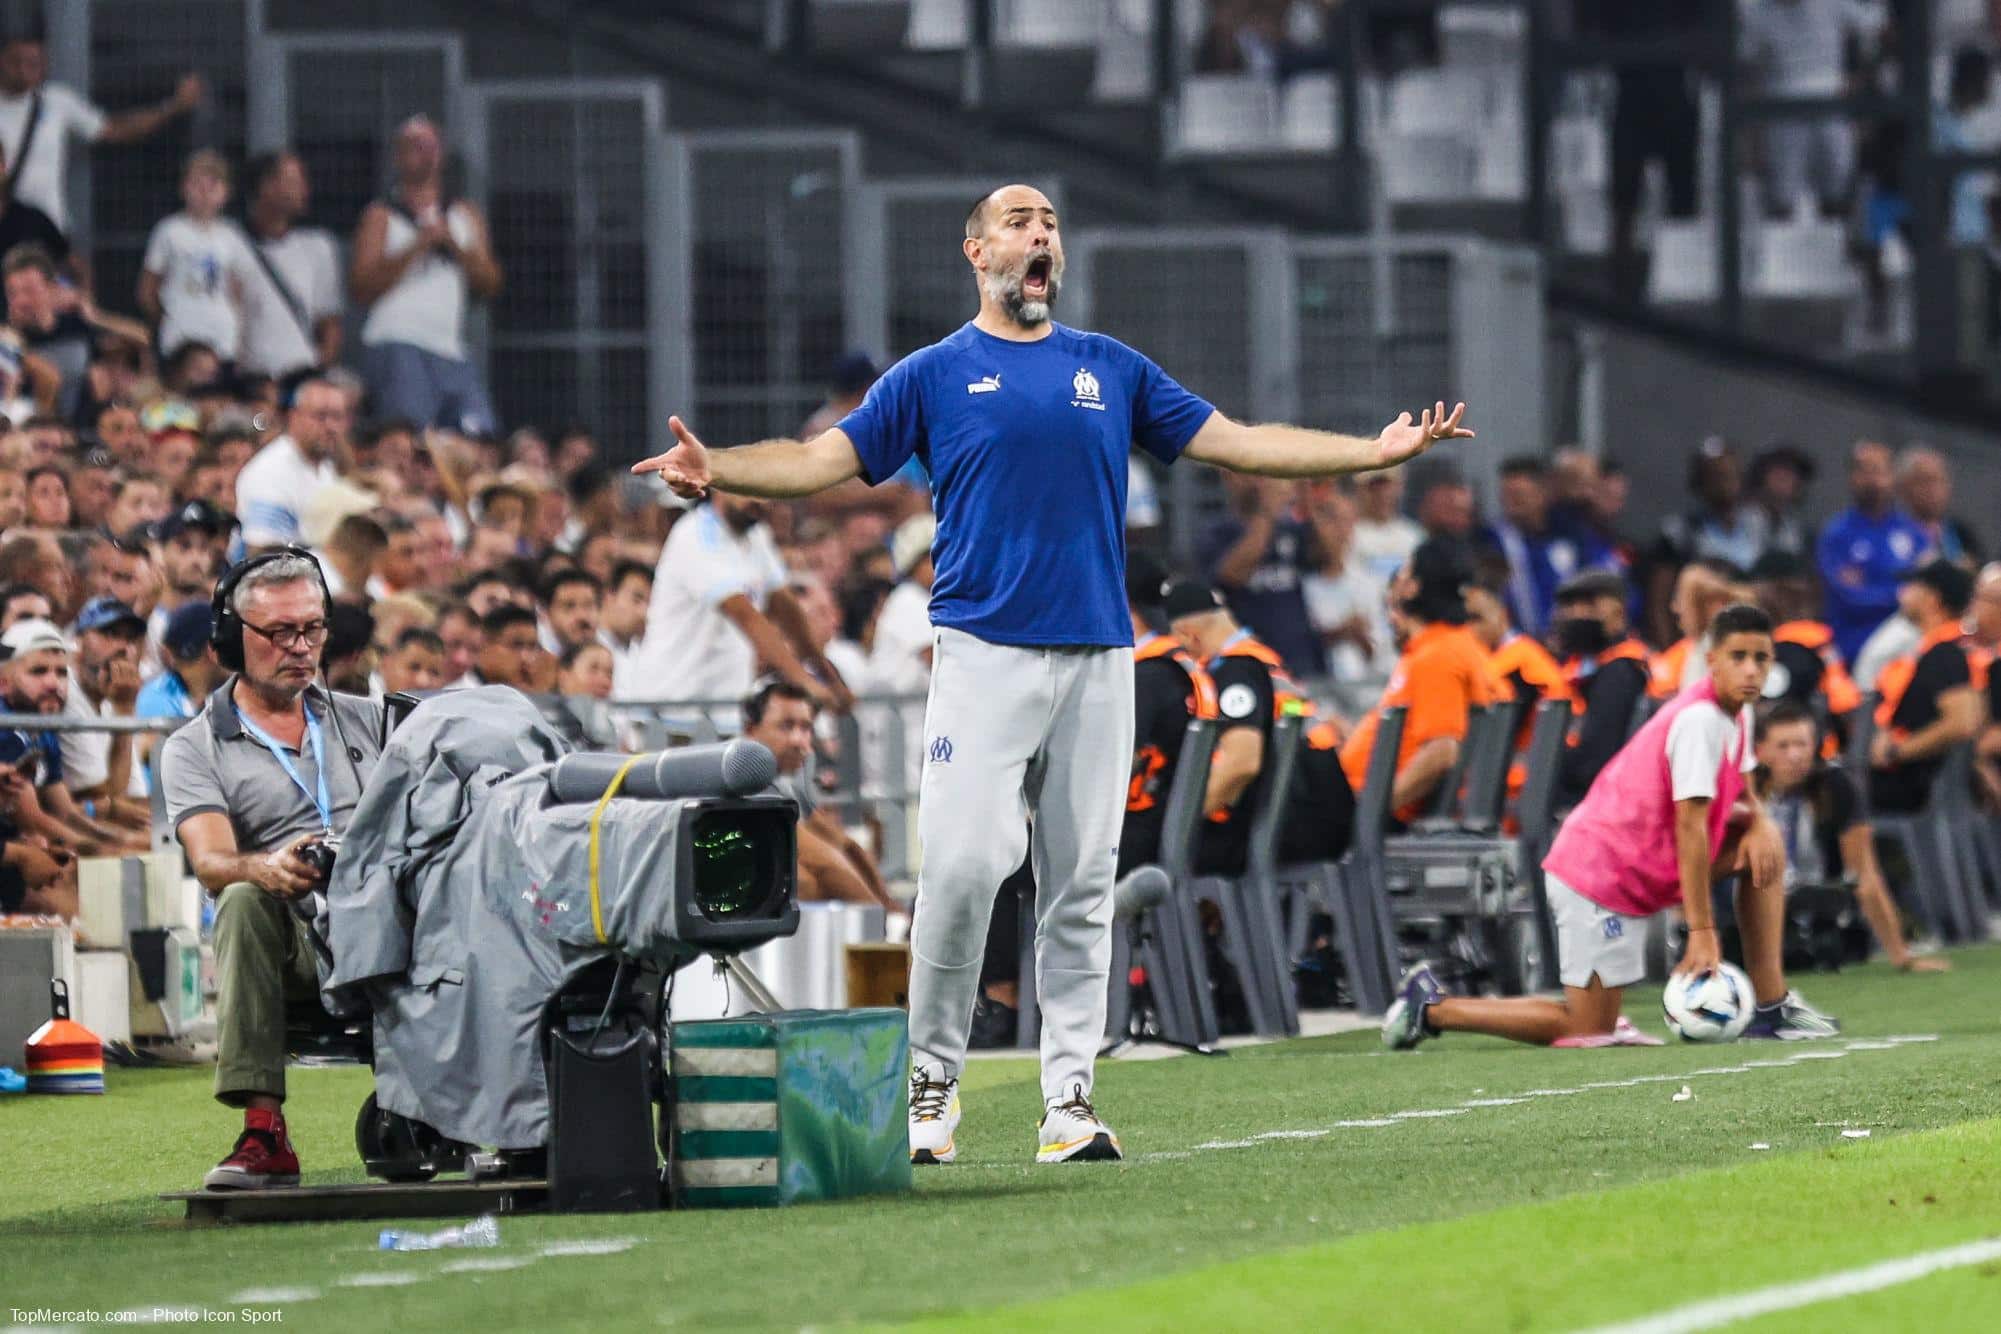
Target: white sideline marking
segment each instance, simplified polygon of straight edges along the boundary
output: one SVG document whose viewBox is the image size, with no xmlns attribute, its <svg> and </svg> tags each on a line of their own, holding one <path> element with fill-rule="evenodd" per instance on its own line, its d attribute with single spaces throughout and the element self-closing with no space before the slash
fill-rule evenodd
<svg viewBox="0 0 2001 1334">
<path fill-rule="evenodd" d="M 359 1288 L 394 1287 L 411 1285 L 424 1281 L 429 1275 L 417 1272 L 397 1271 L 362 1272 L 335 1279 L 336 1286 Z"/>
<path fill-rule="evenodd" d="M 311 1287 L 290 1287 L 247 1289 L 228 1298 L 226 1304 L 230 1306 L 257 1305 L 276 1305 L 315 1300 L 321 1295 L 319 1289 Z"/>
<path fill-rule="evenodd" d="M 441 1275 L 468 1273 L 502 1272 L 526 1267 L 537 1262 L 539 1255 L 484 1257 L 462 1259 L 442 1265 L 437 1272 Z"/>
<path fill-rule="evenodd" d="M 1878 1291 L 1924 1278 L 1936 1273 L 2001 1259 L 2001 1238 L 1990 1238 L 1815 1278 L 1694 1303 L 1638 1320 L 1596 1327 L 1587 1334 L 1688 1334 L 1715 1329 L 1752 1318 Z"/>
<path fill-rule="evenodd" d="M 1784 1058 L 1749 1060 L 1734 1066 L 1708 1067 L 1688 1072 L 1642 1075 L 1627 1079 L 1594 1081 L 1574 1087 L 1531 1089 L 1514 1096 L 1466 1099 L 1457 1107 L 1400 1111 L 1381 1117 L 1337 1120 L 1324 1130 L 1319 1128 L 1262 1132 L 1243 1139 L 1205 1141 L 1189 1149 L 1141 1154 L 1135 1161 L 1146 1162 L 1180 1161 L 1201 1152 L 1243 1149 L 1278 1140 L 1306 1140 L 1322 1138 L 1336 1129 L 1391 1127 L 1413 1120 L 1460 1116 L 1474 1109 L 1517 1105 L 1532 1098 L 1571 1096 L 1600 1089 L 1633 1087 L 1657 1083 L 1677 1083 L 1703 1077 L 1746 1074 L 1756 1070 L 1795 1067 L 1809 1060 L 1839 1059 L 1851 1051 L 1890 1050 L 1913 1043 L 1938 1041 L 1937 1035 L 1907 1035 L 1867 1042 L 1851 1042 L 1842 1049 L 1792 1052 Z"/>
<path fill-rule="evenodd" d="M 637 1245 L 641 1239 L 636 1237 L 614 1237 L 599 1239 L 581 1239 L 548 1243 L 539 1248 L 539 1255 L 545 1257 L 604 1255 L 622 1253 Z"/>
</svg>

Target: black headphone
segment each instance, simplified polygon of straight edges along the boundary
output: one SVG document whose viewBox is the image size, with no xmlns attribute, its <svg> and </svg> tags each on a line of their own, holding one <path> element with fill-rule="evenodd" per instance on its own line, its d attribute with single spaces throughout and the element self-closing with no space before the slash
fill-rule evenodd
<svg viewBox="0 0 2001 1334">
<path fill-rule="evenodd" d="M 330 620 L 333 609 L 333 600 L 321 565 L 311 552 L 300 546 L 287 546 L 248 559 L 230 568 L 219 581 L 211 598 L 212 621 L 210 643 L 220 663 L 233 672 L 244 671 L 243 633 L 245 624 L 233 606 L 233 594 L 244 579 L 253 572 L 278 560 L 292 557 L 301 558 L 309 563 L 321 590 L 325 615 Z"/>
</svg>

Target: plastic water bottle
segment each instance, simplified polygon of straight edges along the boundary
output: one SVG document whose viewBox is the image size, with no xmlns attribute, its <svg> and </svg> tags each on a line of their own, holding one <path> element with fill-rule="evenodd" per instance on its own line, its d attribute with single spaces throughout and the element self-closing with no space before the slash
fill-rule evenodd
<svg viewBox="0 0 2001 1334">
<path fill-rule="evenodd" d="M 499 1246 L 498 1222 L 495 1215 L 484 1215 L 465 1225 L 450 1227 L 431 1233 L 386 1229 L 379 1234 L 378 1249 L 386 1251 L 424 1251 L 449 1248 L 488 1248 Z"/>
</svg>

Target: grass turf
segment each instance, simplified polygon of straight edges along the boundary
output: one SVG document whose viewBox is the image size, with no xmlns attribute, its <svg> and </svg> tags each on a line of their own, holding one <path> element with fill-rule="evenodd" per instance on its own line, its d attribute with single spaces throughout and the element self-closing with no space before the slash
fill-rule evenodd
<svg viewBox="0 0 2001 1334">
<path fill-rule="evenodd" d="M 551 1329 L 657 1326 L 790 1328 L 931 1318 L 986 1323 L 1084 1319 L 1111 1327 L 1288 1325 L 1333 1315 L 1353 1328 L 1565 1329 L 2001 1231 L 2001 1123 L 1991 1122 L 2001 1049 L 1994 1009 L 2001 949 L 1960 951 L 1950 976 L 1902 978 L 1876 967 L 1808 981 L 1811 998 L 1846 1021 L 1836 1043 L 1553 1052 L 1458 1036 L 1406 1054 L 1383 1053 L 1370 1033 L 1269 1045 L 1218 1058 L 1106 1064 L 1099 1098 L 1133 1155 L 1126 1165 L 1032 1166 L 1037 1091 L 1028 1061 L 977 1062 L 967 1074 L 960 1163 L 923 1172 L 912 1196 L 774 1211 L 503 1219 L 499 1252 L 382 1255 L 373 1250 L 376 1223 L 184 1230 L 154 1192 L 189 1186 L 228 1147 L 233 1119 L 208 1100 L 205 1072 L 113 1072 L 106 1098 L 0 1100 L 0 1122 L 13 1149 L 0 1173 L 0 1299 L 7 1308 L 124 1309 L 171 1305 L 233 1310 L 245 1289 L 292 1289 L 276 1306 L 287 1329 L 381 1323 Z M 360 1070 L 296 1070 L 289 1116 L 311 1181 L 358 1180 L 350 1123 L 368 1080 Z M 1753 1326 L 1885 1329 L 1921 1300 L 1933 1327 L 1971 1327 L 1944 1313 L 2001 1303 L 2001 1286 L 1979 1268 Z M 1914 1032 L 1940 1040 L 1720 1075 L 1696 1073 Z M 552 1242 L 636 1238 L 622 1253 L 536 1258 Z M 1345 1128 L 1335 1124 L 1457 1108 L 1459 1114 Z M 1657 1031 L 1657 1001 L 1644 993 L 1627 1010 Z M 467 1260 L 523 1263 L 519 1270 L 446 1270 Z M 1465 1103 L 1564 1088 L 1497 1107 Z M 1870 1129 L 1868 1141 L 1842 1140 L 1842 1127 Z M 1630 1088 L 1580 1086 L 1658 1076 Z"/>
</svg>

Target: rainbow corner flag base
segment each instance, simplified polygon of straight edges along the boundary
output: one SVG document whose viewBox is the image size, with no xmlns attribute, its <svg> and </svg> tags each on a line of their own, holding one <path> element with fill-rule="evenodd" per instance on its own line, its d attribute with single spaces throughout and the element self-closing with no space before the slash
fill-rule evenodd
<svg viewBox="0 0 2001 1334">
<path fill-rule="evenodd" d="M 71 1019 L 67 985 L 60 978 L 52 984 L 52 1018 L 36 1030 L 25 1043 L 27 1092 L 57 1094 L 103 1094 L 105 1089 L 102 1041 L 90 1030 Z"/>
</svg>

